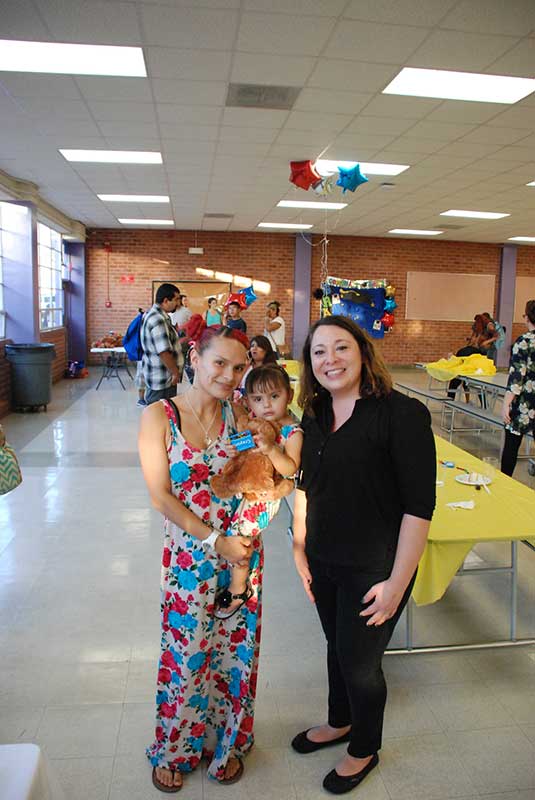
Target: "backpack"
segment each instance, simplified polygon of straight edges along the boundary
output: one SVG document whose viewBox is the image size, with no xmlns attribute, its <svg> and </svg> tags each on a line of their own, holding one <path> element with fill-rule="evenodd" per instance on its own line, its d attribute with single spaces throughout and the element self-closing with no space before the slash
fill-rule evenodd
<svg viewBox="0 0 535 800">
<path fill-rule="evenodd" d="M 138 315 L 131 321 L 123 338 L 123 346 L 130 361 L 141 361 L 143 354 L 143 350 L 141 342 L 141 330 L 144 313 L 140 308 Z"/>
</svg>

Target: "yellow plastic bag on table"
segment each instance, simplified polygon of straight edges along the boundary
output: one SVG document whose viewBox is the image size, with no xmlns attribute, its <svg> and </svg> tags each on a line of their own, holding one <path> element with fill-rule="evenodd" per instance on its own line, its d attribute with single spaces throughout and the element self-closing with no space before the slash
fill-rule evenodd
<svg viewBox="0 0 535 800">
<path fill-rule="evenodd" d="M 448 359 L 441 359 L 435 362 L 427 363 L 426 368 L 428 374 L 435 379 L 441 381 L 448 381 L 458 376 L 478 375 L 491 376 L 496 373 L 496 368 L 492 360 L 480 354 L 474 354 L 472 355 L 463 357 L 453 356 Z"/>
</svg>

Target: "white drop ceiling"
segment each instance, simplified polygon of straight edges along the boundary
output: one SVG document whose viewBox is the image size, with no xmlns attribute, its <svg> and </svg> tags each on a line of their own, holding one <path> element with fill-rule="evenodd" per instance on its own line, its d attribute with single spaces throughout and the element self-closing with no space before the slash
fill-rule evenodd
<svg viewBox="0 0 535 800">
<path fill-rule="evenodd" d="M 117 218 L 173 218 L 178 229 L 248 231 L 263 221 L 314 223 L 313 232 L 322 232 L 325 224 L 337 234 L 385 236 L 391 228 L 444 229 L 440 239 L 502 243 L 511 235 L 535 235 L 535 188 L 524 185 L 535 178 L 535 93 L 514 106 L 381 95 L 381 91 L 404 66 L 471 71 L 535 78 L 535 0 L 237 0 L 1 0 L 0 38 L 96 44 L 142 46 L 149 78 L 78 77 L 0 72 L 0 169 L 14 177 L 35 182 L 45 200 L 86 226 L 122 228 Z M 396 178 L 371 176 L 368 183 L 345 195 L 349 207 L 333 213 L 275 207 L 280 199 L 315 199 L 288 183 L 289 161 L 321 157 L 409 164 L 411 168 Z M 291 111 L 224 108 L 229 81 L 303 87 Z M 164 165 L 150 166 L 66 163 L 58 148 L 161 150 Z M 104 203 L 96 194 L 169 194 L 171 204 Z M 499 221 L 448 219 L 438 215 L 449 208 L 504 212 L 511 215 Z M 233 215 L 230 219 L 205 218 L 205 214 Z M 383 180 L 395 183 L 393 189 L 380 188 Z M 336 188 L 331 199 L 341 201 L 341 190 Z M 443 227 L 444 221 L 461 227 L 451 230 Z"/>
</svg>

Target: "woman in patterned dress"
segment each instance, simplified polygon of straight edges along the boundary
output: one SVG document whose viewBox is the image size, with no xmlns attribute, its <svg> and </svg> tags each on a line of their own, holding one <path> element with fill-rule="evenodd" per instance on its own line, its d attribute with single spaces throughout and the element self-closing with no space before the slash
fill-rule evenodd
<svg viewBox="0 0 535 800">
<path fill-rule="evenodd" d="M 229 564 L 249 563 L 251 542 L 242 536 L 225 536 L 237 506 L 237 499 L 221 500 L 210 492 L 210 478 L 220 472 L 228 459 L 228 438 L 235 431 L 233 410 L 227 399 L 240 380 L 246 366 L 246 338 L 239 332 L 223 327 L 209 327 L 202 333 L 190 357 L 195 371 L 193 386 L 172 402 L 162 400 L 143 411 L 139 437 L 140 460 L 153 505 L 165 516 L 161 590 L 162 629 L 157 691 L 156 740 L 146 750 L 153 769 L 153 784 L 164 792 L 176 792 L 182 787 L 182 775 L 195 769 L 203 756 L 209 759 L 208 775 L 224 783 L 234 782 L 244 773 L 241 758 L 253 745 L 253 725 L 260 632 L 260 606 L 263 557 L 260 542 L 251 577 L 252 597 L 231 620 L 215 620 L 214 611 L 215 592 L 226 586 L 230 579 Z"/>
<path fill-rule="evenodd" d="M 509 369 L 509 374 L 506 393 L 503 402 L 502 415 L 505 425 L 505 440 L 501 460 L 501 471 L 512 477 L 516 464 L 519 448 L 524 434 L 530 431 L 535 435 L 535 300 L 531 300 L 526 303 L 525 312 L 523 316 L 529 330 L 517 338 L 513 346 Z"/>
</svg>

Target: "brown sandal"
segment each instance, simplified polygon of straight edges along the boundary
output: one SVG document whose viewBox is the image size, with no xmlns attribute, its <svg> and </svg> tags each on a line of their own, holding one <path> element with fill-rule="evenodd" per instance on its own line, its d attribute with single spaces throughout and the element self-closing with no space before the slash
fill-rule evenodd
<svg viewBox="0 0 535 800">
<path fill-rule="evenodd" d="M 180 784 L 180 786 L 172 785 L 173 786 L 168 786 L 164 784 L 159 781 L 156 775 L 156 767 L 153 767 L 152 774 L 152 782 L 155 787 L 160 791 L 166 793 L 177 793 L 182 789 L 183 783 Z M 175 771 L 169 770 L 172 774 L 174 779 Z"/>
<path fill-rule="evenodd" d="M 243 775 L 244 771 L 244 767 L 243 762 L 240 758 L 235 757 L 239 765 L 236 771 L 231 777 L 219 779 L 218 782 L 222 784 L 229 785 L 233 784 L 240 780 Z"/>
</svg>

